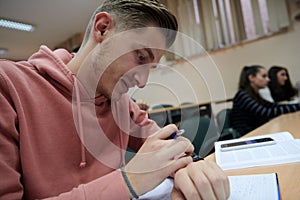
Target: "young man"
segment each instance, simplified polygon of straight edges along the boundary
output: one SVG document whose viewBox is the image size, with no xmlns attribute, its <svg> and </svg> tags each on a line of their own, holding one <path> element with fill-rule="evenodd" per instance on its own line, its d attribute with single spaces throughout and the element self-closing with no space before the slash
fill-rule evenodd
<svg viewBox="0 0 300 200">
<path fill-rule="evenodd" d="M 174 187 L 171 197 L 178 199 L 226 199 L 229 195 L 228 179 L 216 164 L 206 161 L 192 162 L 190 155 L 193 151 L 193 146 L 186 138 L 166 139 L 177 129 L 175 125 L 170 125 L 161 129 L 151 120 L 147 119 L 147 113 L 141 110 L 126 94 L 129 88 L 134 86 L 143 87 L 146 83 L 150 68 L 157 64 L 165 51 L 174 41 L 177 29 L 176 19 L 165 7 L 154 0 L 106 0 L 94 13 L 87 28 L 86 34 L 80 49 L 75 56 L 62 49 L 53 51 L 44 46 L 26 61 L 14 62 L 4 60 L 0 61 L 0 102 L 1 106 L 0 125 L 0 199 L 40 199 L 44 198 L 71 199 L 127 199 L 139 196 L 153 189 L 169 176 L 174 174 Z M 127 146 L 139 152 L 126 164 L 124 157 Z"/>
</svg>

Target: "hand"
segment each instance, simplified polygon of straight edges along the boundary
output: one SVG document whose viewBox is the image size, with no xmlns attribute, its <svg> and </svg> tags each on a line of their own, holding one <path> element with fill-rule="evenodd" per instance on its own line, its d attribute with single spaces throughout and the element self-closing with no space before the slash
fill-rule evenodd
<svg viewBox="0 0 300 200">
<path fill-rule="evenodd" d="M 137 103 L 140 109 L 146 111 L 150 108 L 149 107 L 147 104 L 143 103 Z"/>
<path fill-rule="evenodd" d="M 137 100 L 136 102 L 140 109 L 146 111 L 149 109 L 149 105 L 145 102 L 141 100 Z"/>
<path fill-rule="evenodd" d="M 192 200 L 197 199 L 205 200 L 205 199 L 209 200 L 213 200 L 217 199 L 219 200 L 228 199 L 230 193 L 229 182 L 228 178 L 225 174 L 219 167 L 217 164 L 211 161 L 207 161 L 203 160 L 204 161 L 200 161 L 191 163 L 186 167 L 177 171 L 174 178 L 174 186 L 173 190 L 171 194 L 171 198 L 175 200 L 186 200 L 184 199 Z"/>
<path fill-rule="evenodd" d="M 149 191 L 154 188 L 158 185 L 170 175 L 179 169 L 184 167 L 191 162 L 192 162 L 192 158 L 189 156 L 181 156 L 185 154 L 190 154 L 193 152 L 194 148 L 190 141 L 186 138 L 180 136 L 175 139 L 166 139 L 175 131 L 177 131 L 177 127 L 174 125 L 168 125 L 154 134 L 147 138 L 147 139 L 143 145 L 134 157 L 130 161 L 125 167 L 126 172 L 129 180 L 136 193 L 139 195 L 141 195 Z"/>
</svg>

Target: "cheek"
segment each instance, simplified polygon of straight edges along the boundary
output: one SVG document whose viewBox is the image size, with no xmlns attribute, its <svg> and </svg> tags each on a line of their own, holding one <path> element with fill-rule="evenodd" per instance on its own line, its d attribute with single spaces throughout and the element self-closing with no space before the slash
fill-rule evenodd
<svg viewBox="0 0 300 200">
<path fill-rule="evenodd" d="M 260 82 L 262 86 L 266 86 L 268 82 L 268 80 L 263 78 L 260 80 Z"/>
<path fill-rule="evenodd" d="M 100 89 L 102 89 L 106 91 L 107 92 L 112 90 L 117 82 L 119 78 L 118 79 L 118 75 L 117 71 L 113 70 L 110 68 L 108 68 L 102 75 L 100 78 L 99 85 Z"/>
<path fill-rule="evenodd" d="M 111 83 L 107 81 L 111 79 L 106 75 L 108 74 L 104 73 L 101 77 L 98 84 L 98 89 L 97 89 L 99 93 L 107 95 L 111 92 L 109 92 L 111 87 L 110 84 Z"/>
</svg>

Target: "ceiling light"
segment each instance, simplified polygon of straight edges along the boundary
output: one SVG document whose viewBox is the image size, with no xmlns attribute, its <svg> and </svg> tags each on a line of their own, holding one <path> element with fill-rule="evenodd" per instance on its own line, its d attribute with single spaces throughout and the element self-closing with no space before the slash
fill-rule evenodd
<svg viewBox="0 0 300 200">
<path fill-rule="evenodd" d="M 9 51 L 7 49 L 1 48 L 0 49 L 0 55 L 3 55 L 7 53 Z"/>
<path fill-rule="evenodd" d="M 0 27 L 4 27 L 6 28 L 19 30 L 24 31 L 30 32 L 34 31 L 34 26 L 29 24 L 26 24 L 18 22 L 11 21 L 4 19 L 0 19 Z"/>
</svg>

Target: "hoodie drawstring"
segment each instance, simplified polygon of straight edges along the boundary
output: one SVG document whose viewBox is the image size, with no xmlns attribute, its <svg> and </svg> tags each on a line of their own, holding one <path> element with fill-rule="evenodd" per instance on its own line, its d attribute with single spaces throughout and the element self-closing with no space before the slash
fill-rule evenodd
<svg viewBox="0 0 300 200">
<path fill-rule="evenodd" d="M 82 168 L 83 168 L 87 165 L 85 152 L 84 141 L 83 129 L 82 120 L 81 105 L 80 94 L 77 81 L 77 79 L 74 75 L 74 83 L 76 96 L 77 114 L 79 126 L 79 131 L 80 137 L 82 141 L 81 142 L 81 161 L 79 167 Z"/>
</svg>

